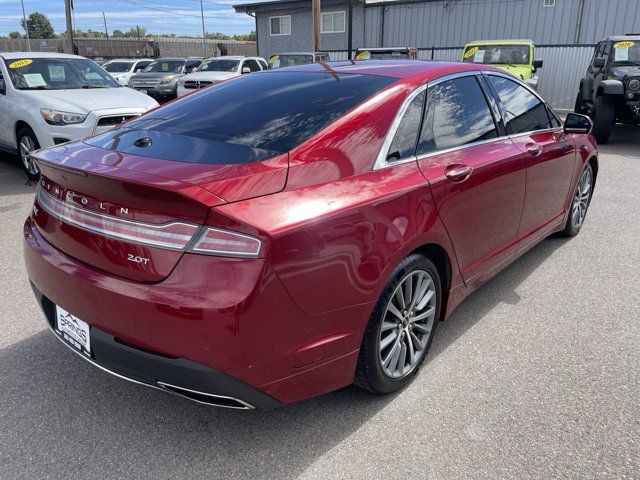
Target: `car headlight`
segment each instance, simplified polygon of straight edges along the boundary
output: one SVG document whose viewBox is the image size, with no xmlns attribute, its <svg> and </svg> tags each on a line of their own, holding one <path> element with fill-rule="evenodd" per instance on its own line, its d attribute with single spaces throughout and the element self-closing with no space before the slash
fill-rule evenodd
<svg viewBox="0 0 640 480">
<path fill-rule="evenodd" d="M 171 76 L 167 76 L 169 77 L 164 77 L 160 80 L 159 84 L 162 85 L 166 85 L 172 83 L 175 79 L 175 77 Z"/>
<path fill-rule="evenodd" d="M 628 86 L 629 90 L 636 91 L 640 89 L 640 80 L 635 78 L 628 82 Z"/>
<path fill-rule="evenodd" d="M 66 112 L 48 109 L 42 109 L 40 110 L 42 118 L 50 125 L 55 125 L 59 126 L 71 124 L 78 124 L 83 122 L 86 118 L 88 114 L 82 114 Z"/>
</svg>

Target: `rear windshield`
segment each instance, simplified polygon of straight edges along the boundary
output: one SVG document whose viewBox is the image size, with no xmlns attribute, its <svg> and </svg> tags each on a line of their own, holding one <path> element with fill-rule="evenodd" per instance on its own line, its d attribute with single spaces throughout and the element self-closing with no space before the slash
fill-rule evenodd
<svg viewBox="0 0 640 480">
<path fill-rule="evenodd" d="M 196 163 L 231 164 L 263 160 L 291 150 L 337 119 L 350 109 L 398 79 L 371 75 L 281 71 L 248 75 L 210 87 L 195 95 L 188 96 L 123 125 L 117 129 L 86 140 L 89 144 L 122 152 L 177 161 Z M 149 137 L 151 144 L 144 147 L 135 147 L 132 142 L 141 137 Z"/>
</svg>

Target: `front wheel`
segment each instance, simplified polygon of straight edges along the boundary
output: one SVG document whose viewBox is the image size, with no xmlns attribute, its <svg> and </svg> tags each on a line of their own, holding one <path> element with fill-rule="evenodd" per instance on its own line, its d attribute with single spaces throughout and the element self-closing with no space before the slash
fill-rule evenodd
<svg viewBox="0 0 640 480">
<path fill-rule="evenodd" d="M 585 220 L 587 211 L 589 207 L 592 195 L 594 182 L 593 170 L 590 164 L 587 164 L 581 175 L 576 188 L 569 213 L 563 233 L 566 236 L 574 236 L 578 234 Z"/>
<path fill-rule="evenodd" d="M 378 394 L 390 393 L 403 387 L 410 382 L 423 362 L 434 336 L 440 314 L 442 293 L 440 277 L 433 263 L 423 255 L 413 254 L 403 260 L 394 272 L 392 279 L 386 286 L 372 313 L 364 335 L 356 370 L 355 383 L 362 388 Z"/>
<path fill-rule="evenodd" d="M 38 180 L 40 173 L 38 166 L 31 156 L 30 157 L 31 152 L 40 148 L 39 143 L 35 134 L 28 126 L 19 131 L 17 136 L 18 150 L 18 154 L 21 164 L 30 180 Z"/>
<path fill-rule="evenodd" d="M 594 123 L 593 134 L 597 142 L 603 144 L 607 143 L 611 134 L 615 120 L 615 103 L 613 97 L 606 95 L 601 95 L 596 98 L 595 104 Z"/>
</svg>

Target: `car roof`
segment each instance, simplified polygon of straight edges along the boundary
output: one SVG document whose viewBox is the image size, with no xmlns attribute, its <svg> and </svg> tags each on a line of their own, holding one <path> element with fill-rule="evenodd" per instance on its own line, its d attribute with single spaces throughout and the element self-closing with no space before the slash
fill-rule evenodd
<svg viewBox="0 0 640 480">
<path fill-rule="evenodd" d="M 363 61 L 342 61 L 315 63 L 281 68 L 269 72 L 297 71 L 302 72 L 323 72 L 349 74 L 358 74 L 384 76 L 402 79 L 414 78 L 418 80 L 427 81 L 446 75 L 469 71 L 493 71 L 502 72 L 501 69 L 487 65 L 457 62 L 414 60 L 365 60 Z"/>
<path fill-rule="evenodd" d="M 631 35 L 611 36 L 606 38 L 601 41 L 640 41 L 640 34 L 629 34 Z"/>
<path fill-rule="evenodd" d="M 308 51 L 310 52 L 285 52 L 273 54 L 270 56 L 279 55 L 315 55 L 322 54 L 329 55 L 325 52 L 312 52 Z"/>
<path fill-rule="evenodd" d="M 495 40 L 477 40 L 470 42 L 466 44 L 467 46 L 474 45 L 524 45 L 535 44 L 533 40 L 527 39 L 502 39 L 498 40 L 494 39 Z"/>
<path fill-rule="evenodd" d="M 52 52 L 0 52 L 0 56 L 6 59 L 14 59 L 37 58 L 67 58 L 84 59 L 85 57 L 75 55 Z"/>
<path fill-rule="evenodd" d="M 221 56 L 211 57 L 206 59 L 207 61 L 216 60 L 223 60 L 228 59 L 232 60 L 253 59 L 262 59 L 261 57 L 249 56 L 235 55 L 233 56 Z"/>
<path fill-rule="evenodd" d="M 405 46 L 403 47 L 374 47 L 370 48 L 366 47 L 358 48 L 357 51 L 368 51 L 372 52 L 389 51 L 403 51 L 410 50 L 416 47 L 409 47 Z"/>
</svg>

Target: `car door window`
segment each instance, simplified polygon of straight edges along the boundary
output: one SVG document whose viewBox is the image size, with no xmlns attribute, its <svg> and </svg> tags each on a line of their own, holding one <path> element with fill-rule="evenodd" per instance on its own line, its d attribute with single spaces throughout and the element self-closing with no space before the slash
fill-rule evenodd
<svg viewBox="0 0 640 480">
<path fill-rule="evenodd" d="M 243 69 L 247 67 L 252 71 L 250 72 L 256 72 L 261 70 L 259 65 L 256 60 L 251 59 L 247 59 L 243 64 Z"/>
<path fill-rule="evenodd" d="M 390 147 L 387 154 L 387 161 L 395 161 L 407 158 L 414 155 L 418 136 L 425 98 L 425 92 L 421 91 L 411 102 L 408 106 L 397 129 Z"/>
<path fill-rule="evenodd" d="M 6 87 L 4 79 L 2 72 L 0 72 L 0 94 L 4 95 L 6 92 Z"/>
<path fill-rule="evenodd" d="M 546 106 L 540 99 L 524 87 L 516 82 L 500 76 L 490 75 L 491 81 L 497 92 L 505 114 L 505 125 L 507 134 L 516 134 L 530 132 L 547 129 L 552 127 L 548 114 Z"/>
<path fill-rule="evenodd" d="M 143 71 L 151 62 L 149 61 L 145 61 L 141 62 L 138 62 L 136 66 L 135 73 L 138 73 Z"/>
<path fill-rule="evenodd" d="M 475 76 L 467 76 L 461 78 L 445 81 L 429 87 L 427 93 L 427 104 L 420 139 L 417 150 L 417 155 L 422 155 L 498 137 L 496 125 L 483 92 Z"/>
<path fill-rule="evenodd" d="M 258 60 L 258 62 L 263 71 L 268 69 L 268 67 L 267 63 L 263 60 Z"/>
</svg>

